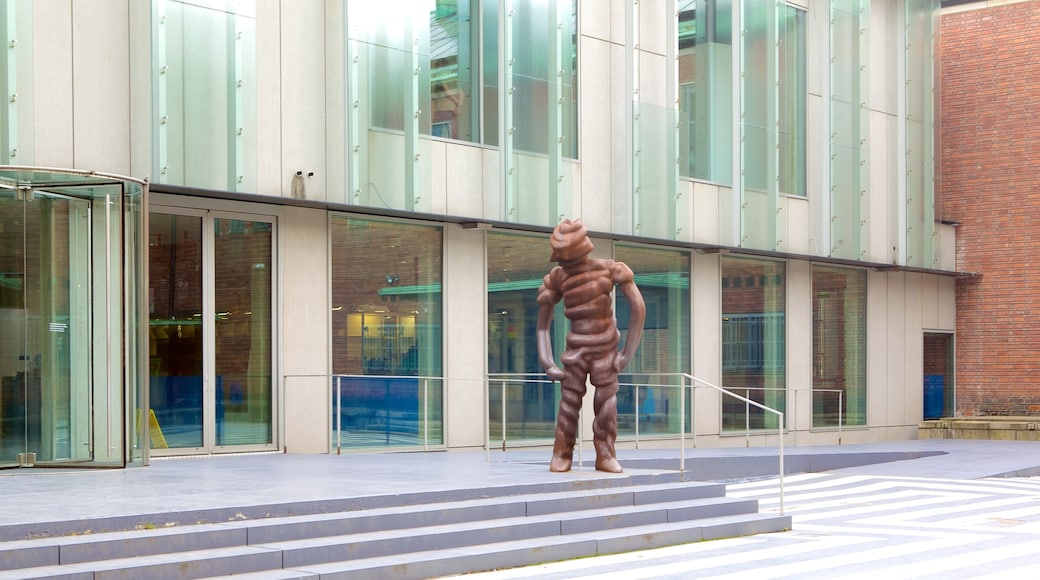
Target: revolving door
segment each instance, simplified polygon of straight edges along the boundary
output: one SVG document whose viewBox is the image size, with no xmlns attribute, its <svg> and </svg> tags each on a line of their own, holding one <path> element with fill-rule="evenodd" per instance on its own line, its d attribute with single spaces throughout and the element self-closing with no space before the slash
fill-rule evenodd
<svg viewBox="0 0 1040 580">
<path fill-rule="evenodd" d="M 76 171 L 0 166 L 0 468 L 18 467 L 75 466 L 121 467 L 146 461 L 145 437 L 148 417 L 137 410 L 144 408 L 140 363 L 143 359 L 141 318 L 143 278 L 141 241 L 147 184 L 135 180 Z"/>
</svg>

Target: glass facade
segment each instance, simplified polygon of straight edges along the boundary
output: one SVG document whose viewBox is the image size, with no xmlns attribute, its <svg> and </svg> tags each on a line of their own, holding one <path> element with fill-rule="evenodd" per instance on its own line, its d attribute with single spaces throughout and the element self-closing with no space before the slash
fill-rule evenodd
<svg viewBox="0 0 1040 580">
<path fill-rule="evenodd" d="M 549 226 L 570 211 L 570 191 L 574 186 L 571 166 L 562 162 L 577 157 L 577 21 L 576 2 L 512 1 L 510 11 L 501 12 L 497 0 L 432 2 L 430 10 L 417 9 L 415 2 L 350 2 L 345 9 L 346 39 L 343 52 L 346 103 L 345 146 L 331 145 L 333 150 L 346 150 L 346 203 L 414 211 L 430 211 L 431 137 L 498 147 L 504 175 L 496 199 L 487 202 L 498 214 L 484 217 Z"/>
<path fill-rule="evenodd" d="M 830 6 L 830 132 L 830 232 L 831 246 L 828 252 L 831 256 L 854 260 L 866 258 L 869 247 L 869 131 L 868 82 L 870 70 L 869 33 L 870 12 L 868 0 L 832 0 Z"/>
<path fill-rule="evenodd" d="M 185 216 L 152 212 L 149 217 L 149 257 L 150 365 L 150 406 L 156 422 L 153 430 L 158 435 L 152 449 L 175 448 L 200 448 L 204 447 L 203 422 L 203 267 L 203 218 L 199 216 Z"/>
<path fill-rule="evenodd" d="M 784 262 L 725 256 L 721 258 L 722 310 L 721 332 L 722 350 L 722 388 L 781 412 L 786 412 L 786 279 Z M 731 398 L 725 396 L 722 401 L 723 429 L 730 431 L 750 429 L 777 429 L 777 416 Z"/>
<path fill-rule="evenodd" d="M 906 261 L 908 265 L 929 268 L 936 266 L 939 256 L 935 241 L 936 225 L 940 215 L 936 169 L 939 161 L 936 145 L 939 133 L 938 95 L 935 89 L 938 83 L 938 67 L 935 48 L 939 29 L 939 0 L 905 0 L 906 29 L 904 61 L 906 73 L 905 91 L 906 115 L 903 126 L 905 131 L 906 195 L 905 215 L 906 219 Z"/>
<path fill-rule="evenodd" d="M 32 47 L 33 33 L 31 0 L 0 0 L 0 71 L 0 164 L 29 165 L 33 162 L 33 63 Z"/>
<path fill-rule="evenodd" d="M 866 424 L 866 271 L 813 264 L 812 270 L 813 336 L 813 428 L 838 426 L 860 426 Z"/>
<path fill-rule="evenodd" d="M 0 168 L 0 292 L 0 468 L 39 465 L 67 465 L 122 466 L 143 461 L 142 422 L 140 303 L 143 275 L 137 244 L 141 242 L 143 185 L 101 175 Z"/>
<path fill-rule="evenodd" d="M 337 216 L 330 218 L 332 295 L 333 447 L 363 447 L 437 445 L 443 444 L 442 329 L 441 325 L 442 231 L 437 227 Z"/>
<path fill-rule="evenodd" d="M 635 273 L 635 281 L 646 305 L 646 317 L 640 346 L 624 373 L 619 376 L 620 388 L 618 394 L 618 437 L 659 434 L 678 434 L 680 430 L 680 398 L 678 389 L 681 384 L 678 373 L 690 373 L 690 258 L 689 253 L 618 244 L 615 248 L 615 259 L 628 265 Z M 627 340 L 629 312 L 628 302 L 623 293 L 615 291 L 617 323 L 622 334 L 621 345 Z M 689 432 L 690 400 L 686 395 L 686 431 Z"/>
<path fill-rule="evenodd" d="M 487 235 L 488 327 L 489 418 L 491 440 L 511 442 L 552 439 L 555 425 L 559 386 L 546 377 L 538 359 L 536 333 L 539 306 L 537 302 L 538 288 L 555 263 L 549 261 L 551 248 L 546 237 L 517 235 L 492 232 Z M 552 332 L 554 346 L 561 347 L 565 342 L 566 322 L 562 303 L 556 306 Z"/>
<path fill-rule="evenodd" d="M 153 0 L 152 62 L 153 108 L 153 171 L 157 182 L 219 190 L 256 192 L 257 154 L 256 4 L 249 0 L 224 1 L 212 0 Z"/>
<path fill-rule="evenodd" d="M 733 27 L 733 8 L 731 0 L 686 0 L 680 4 L 679 23 L 679 79 L 681 124 L 680 145 L 683 158 L 680 167 L 682 175 L 729 186 L 732 185 L 733 117 L 733 64 L 734 60 Z"/>
<path fill-rule="evenodd" d="M 779 249 L 788 235 L 778 199 L 781 194 L 806 196 L 806 91 L 805 10 L 773 0 L 747 0 L 742 3 L 741 86 L 741 112 L 742 167 L 740 187 L 742 223 L 740 237 L 740 246 L 771 250 Z"/>
<path fill-rule="evenodd" d="M 198 215 L 171 213 L 159 209 L 151 212 L 149 223 L 150 404 L 152 415 L 152 448 L 201 451 L 240 450 L 244 447 L 263 448 L 274 444 L 273 306 L 274 254 L 273 222 L 207 214 Z"/>
</svg>

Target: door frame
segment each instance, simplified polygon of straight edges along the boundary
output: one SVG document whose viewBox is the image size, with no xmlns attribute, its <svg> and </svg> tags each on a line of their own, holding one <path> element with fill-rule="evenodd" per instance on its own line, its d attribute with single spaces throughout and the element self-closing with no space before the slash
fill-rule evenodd
<svg viewBox="0 0 1040 580">
<path fill-rule="evenodd" d="M 198 217 L 202 219 L 203 395 L 202 423 L 203 427 L 203 439 L 201 447 L 184 447 L 150 450 L 152 457 L 274 451 L 280 450 L 283 430 L 281 411 L 282 407 L 282 379 L 280 371 L 280 291 L 278 225 L 281 211 L 273 205 L 183 196 L 152 192 L 149 207 L 149 216 L 153 213 Z M 214 262 L 215 238 L 213 226 L 216 219 L 230 219 L 267 222 L 271 223 L 271 302 L 270 306 L 271 326 L 271 444 L 218 445 L 216 435 L 216 376 L 215 267 Z"/>
</svg>

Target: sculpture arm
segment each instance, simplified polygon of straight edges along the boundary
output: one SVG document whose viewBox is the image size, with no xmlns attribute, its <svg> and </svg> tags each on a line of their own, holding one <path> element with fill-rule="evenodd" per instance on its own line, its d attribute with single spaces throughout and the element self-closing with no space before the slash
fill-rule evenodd
<svg viewBox="0 0 1040 580">
<path fill-rule="evenodd" d="M 626 266 L 620 263 L 616 265 L 618 274 L 614 278 L 619 281 L 619 288 L 628 301 L 630 312 L 628 330 L 624 347 L 615 360 L 615 370 L 620 373 L 629 364 L 639 345 L 645 321 L 646 310 L 645 303 L 634 281 L 632 271 Z"/>
<path fill-rule="evenodd" d="M 552 272 L 543 279 L 543 284 L 539 290 L 538 302 L 540 306 L 536 329 L 537 349 L 539 360 L 548 377 L 553 380 L 562 380 L 567 374 L 557 366 L 553 354 L 550 330 L 553 317 L 553 310 L 555 305 L 560 299 L 560 293 L 555 289 L 555 280 Z"/>
</svg>

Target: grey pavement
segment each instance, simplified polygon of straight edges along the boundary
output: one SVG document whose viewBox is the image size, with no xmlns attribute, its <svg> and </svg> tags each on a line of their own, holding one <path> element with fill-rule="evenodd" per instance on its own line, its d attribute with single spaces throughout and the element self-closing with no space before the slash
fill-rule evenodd
<svg viewBox="0 0 1040 580">
<path fill-rule="evenodd" d="M 770 562 L 782 572 L 772 575 L 757 567 L 755 577 L 827 577 L 843 561 L 827 559 L 855 553 L 863 574 L 869 572 L 874 558 L 893 558 L 893 567 L 911 561 L 898 556 L 903 545 L 925 546 L 911 554 L 948 571 L 946 578 L 977 576 L 950 574 L 949 562 L 959 562 L 974 541 L 990 560 L 1014 562 L 1017 571 L 1040 567 L 1040 480 L 1040 473 L 1040 442 L 921 440 L 870 444 L 785 448 L 785 512 L 794 517 L 791 532 L 687 545 L 688 555 L 679 547 L 605 558 L 630 558 L 635 564 L 608 563 L 606 568 L 595 568 L 602 558 L 581 559 L 583 568 L 569 571 L 524 569 L 502 572 L 507 577 L 577 577 L 602 575 L 607 569 L 628 570 L 627 578 L 641 576 L 632 570 L 656 569 L 650 577 L 697 577 L 739 575 L 754 561 Z M 137 525 L 293 514 L 355 507 L 407 505 L 410 496 L 437 492 L 447 499 L 472 497 L 490 489 L 557 484 L 562 480 L 596 479 L 675 470 L 678 466 L 678 450 L 618 450 L 626 474 L 604 474 L 582 465 L 563 475 L 547 471 L 548 450 L 361 454 L 327 455 L 259 454 L 155 459 L 149 467 L 118 470 L 0 470 L 0 535 L 77 533 Z M 730 494 L 758 498 L 762 511 L 779 511 L 776 448 L 687 448 L 686 462 L 693 478 L 727 480 Z M 719 550 L 715 568 L 689 568 L 691 557 L 703 565 L 703 551 Z M 756 471 L 743 479 L 726 466 L 749 465 L 772 471 L 772 477 Z M 925 525 L 914 519 L 907 531 L 905 515 L 922 509 Z M 961 522 L 972 533 L 961 533 L 944 519 Z M 978 518 L 983 528 L 975 531 L 965 518 Z M 921 568 L 913 568 L 905 577 L 920 577 Z M 896 518 L 898 525 L 888 520 L 861 522 L 878 517 Z M 810 555 L 821 567 L 804 564 Z M 586 448 L 583 459 L 593 461 Z"/>
</svg>

